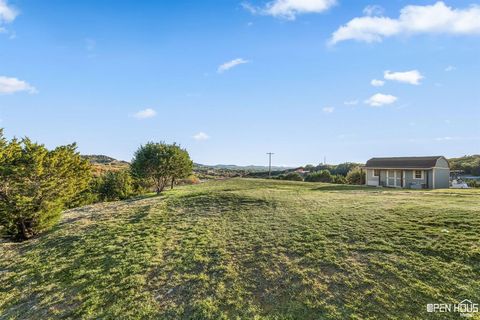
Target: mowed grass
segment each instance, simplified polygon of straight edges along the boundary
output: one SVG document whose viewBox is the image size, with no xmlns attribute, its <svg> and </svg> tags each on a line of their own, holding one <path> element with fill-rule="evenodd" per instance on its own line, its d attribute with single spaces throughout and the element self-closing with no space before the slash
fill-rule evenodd
<svg viewBox="0 0 480 320">
<path fill-rule="evenodd" d="M 426 303 L 455 303 L 465 299 L 480 303 L 480 190 L 464 190 L 412 191 L 264 180 L 232 179 L 179 188 L 159 197 L 89 206 L 65 212 L 62 224 L 32 241 L 21 243 L 0 242 L 0 319 L 50 319 L 73 318 L 98 319 L 398 319 L 460 318 L 458 314 L 432 314 L 426 312 Z"/>
</svg>

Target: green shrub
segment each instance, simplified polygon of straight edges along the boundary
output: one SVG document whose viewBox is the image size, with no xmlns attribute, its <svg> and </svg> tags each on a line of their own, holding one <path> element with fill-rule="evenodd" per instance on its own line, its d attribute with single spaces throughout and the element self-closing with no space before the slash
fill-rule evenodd
<svg viewBox="0 0 480 320">
<path fill-rule="evenodd" d="M 90 182 L 86 189 L 80 192 L 67 204 L 67 208 L 74 208 L 88 205 L 100 202 L 100 199 L 98 193 L 98 187 L 100 183 L 101 177 L 93 177 Z"/>
<path fill-rule="evenodd" d="M 326 182 L 324 183 L 332 182 L 332 177 L 331 173 L 327 170 L 322 170 L 315 172 L 311 173 L 306 176 L 305 181 L 310 182 Z"/>
<path fill-rule="evenodd" d="M 365 184 L 365 173 L 361 168 L 357 167 L 349 171 L 346 177 L 346 180 L 348 184 L 357 185 L 361 185 Z"/>
<path fill-rule="evenodd" d="M 135 194 L 134 189 L 133 180 L 131 176 L 129 171 L 122 170 L 124 171 L 110 171 L 100 177 L 100 180 L 97 187 L 97 191 L 98 197 L 100 201 L 110 201 L 123 200 L 128 198 Z"/>
<path fill-rule="evenodd" d="M 4 140 L 2 130 L 0 130 L 0 223 L 7 235 L 20 240 L 24 240 L 52 227 L 59 221 L 62 210 L 70 206 L 77 196 L 87 188 L 92 177 L 90 165 L 88 161 L 81 158 L 77 152 L 75 144 L 58 147 L 50 152 L 42 145 L 33 142 L 27 138 L 20 140 L 15 139 L 8 141 Z"/>
<path fill-rule="evenodd" d="M 340 174 L 337 175 L 333 175 L 332 178 L 331 183 L 338 184 L 346 184 L 347 182 L 346 178 L 342 175 L 338 175 Z"/>
<path fill-rule="evenodd" d="M 287 174 L 283 177 L 283 180 L 298 181 L 303 181 L 303 179 L 301 175 L 299 173 L 295 172 L 291 172 Z"/>
</svg>

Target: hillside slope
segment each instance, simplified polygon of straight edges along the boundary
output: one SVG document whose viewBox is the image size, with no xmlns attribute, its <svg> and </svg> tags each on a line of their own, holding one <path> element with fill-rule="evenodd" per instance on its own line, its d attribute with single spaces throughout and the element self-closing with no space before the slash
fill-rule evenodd
<svg viewBox="0 0 480 320">
<path fill-rule="evenodd" d="M 361 187 L 279 181 L 232 179 L 179 188 L 159 197 L 89 206 L 65 212 L 61 226 L 31 241 L 22 243 L 0 243 L 0 319 L 41 319 L 80 318 L 109 319 L 231 319 L 236 317 L 248 319 L 323 319 L 372 318 L 427 319 L 426 304 L 434 302 L 456 302 L 467 298 L 475 302 L 480 301 L 480 207 L 480 192 L 476 190 L 454 190 L 416 191 L 369 189 Z M 458 314 L 442 314 L 442 318 L 458 319 Z"/>
<path fill-rule="evenodd" d="M 89 160 L 92 166 L 93 171 L 95 175 L 101 175 L 107 172 L 112 171 L 116 171 L 127 170 L 129 167 L 129 163 L 125 161 L 118 160 L 104 155 L 83 155 L 82 158 Z"/>
</svg>

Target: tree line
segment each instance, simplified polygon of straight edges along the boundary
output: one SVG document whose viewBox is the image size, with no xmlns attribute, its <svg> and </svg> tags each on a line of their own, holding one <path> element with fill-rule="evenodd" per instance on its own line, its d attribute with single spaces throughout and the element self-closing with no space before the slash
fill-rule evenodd
<svg viewBox="0 0 480 320">
<path fill-rule="evenodd" d="M 271 175 L 273 179 L 312 182 L 319 182 L 341 184 L 348 184 L 361 185 L 365 184 L 365 172 L 361 169 L 363 164 L 348 162 L 335 165 L 320 164 L 316 166 L 310 164 L 300 168 L 281 171 L 272 171 Z M 268 178 L 268 172 L 252 172 L 247 176 L 258 178 Z"/>
<path fill-rule="evenodd" d="M 158 195 L 169 185 L 172 189 L 178 180 L 188 177 L 192 172 L 193 164 L 187 151 L 176 144 L 156 143 L 151 142 L 141 146 L 136 152 L 128 170 L 107 173 L 99 177 L 93 175 L 91 164 L 78 153 L 76 144 L 61 146 L 49 151 L 44 145 L 32 141 L 28 138 L 6 140 L 0 128 L 0 235 L 5 235 L 17 240 L 25 240 L 51 228 L 60 220 L 62 210 L 95 202 L 122 199 L 149 192 L 153 189 Z"/>
<path fill-rule="evenodd" d="M 365 184 L 365 172 L 359 167 L 355 167 L 349 170 L 345 176 L 340 174 L 333 174 L 328 170 L 324 169 L 322 170 L 304 173 L 302 174 L 298 172 L 293 171 L 285 174 L 281 174 L 274 177 L 275 179 L 297 181 L 314 182 L 318 182 L 340 184 L 344 184 L 361 185 Z"/>
</svg>

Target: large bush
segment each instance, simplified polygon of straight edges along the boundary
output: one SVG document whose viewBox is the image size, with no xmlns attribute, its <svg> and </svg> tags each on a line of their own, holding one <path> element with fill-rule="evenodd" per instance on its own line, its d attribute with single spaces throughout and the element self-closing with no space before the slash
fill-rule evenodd
<svg viewBox="0 0 480 320">
<path fill-rule="evenodd" d="M 337 175 L 333 175 L 332 178 L 331 183 L 338 184 L 346 184 L 347 182 L 346 178 L 342 175 L 338 175 L 340 174 Z"/>
<path fill-rule="evenodd" d="M 324 183 L 332 182 L 332 177 L 331 173 L 327 170 L 322 170 L 315 172 L 311 173 L 306 176 L 305 181 L 310 182 L 326 182 Z"/>
<path fill-rule="evenodd" d="M 61 211 L 70 205 L 77 195 L 88 187 L 91 176 L 90 164 L 77 153 L 75 144 L 62 146 L 50 151 L 40 144 L 35 143 L 26 138 L 20 140 L 14 139 L 7 142 L 3 137 L 3 133 L 0 129 L 0 223 L 7 235 L 20 240 L 27 239 L 55 225 L 59 220 Z"/>
<path fill-rule="evenodd" d="M 361 168 L 357 167 L 349 171 L 346 177 L 347 182 L 348 184 L 357 185 L 364 185 L 365 183 L 365 173 Z"/>
<path fill-rule="evenodd" d="M 121 171 L 109 171 L 99 178 L 97 189 L 97 193 L 100 201 L 108 201 L 123 200 L 128 198 L 134 194 L 134 186 L 132 178 L 129 171 L 123 170 Z"/>
<path fill-rule="evenodd" d="M 67 205 L 68 208 L 72 208 L 84 206 L 96 203 L 101 201 L 98 193 L 98 189 L 100 184 L 101 179 L 94 174 L 90 182 L 86 188 L 82 191 L 77 194 L 72 201 L 70 201 Z"/>
<path fill-rule="evenodd" d="M 156 143 L 150 142 L 138 149 L 131 164 L 131 171 L 133 176 L 140 181 L 148 182 L 153 185 L 158 195 L 169 183 L 173 189 L 176 180 L 186 178 L 192 173 L 193 167 L 193 163 L 190 158 L 188 152 L 175 144 Z"/>
</svg>

